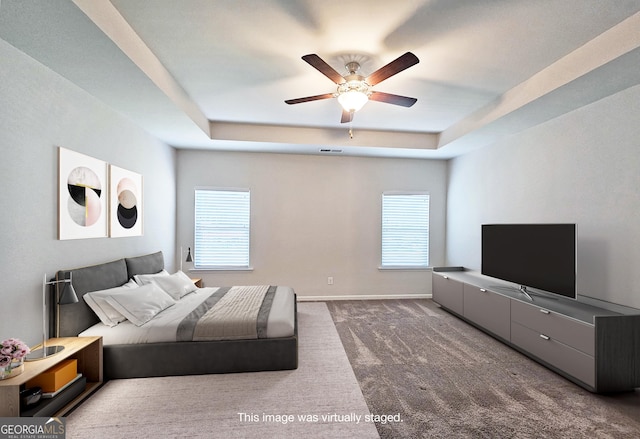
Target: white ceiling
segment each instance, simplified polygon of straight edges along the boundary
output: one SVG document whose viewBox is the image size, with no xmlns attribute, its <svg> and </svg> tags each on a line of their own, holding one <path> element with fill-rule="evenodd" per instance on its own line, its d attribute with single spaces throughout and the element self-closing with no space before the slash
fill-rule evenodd
<svg viewBox="0 0 640 439">
<path fill-rule="evenodd" d="M 640 0 L 178 0 L 0 0 L 0 37 L 101 100 L 165 142 L 178 148 L 206 148 L 224 150 L 318 153 L 321 148 L 353 155 L 428 158 L 449 158 L 530 127 L 640 83 Z M 300 58 L 314 52 L 343 74 L 346 61 L 360 60 L 364 77 L 407 51 L 415 53 L 421 62 L 375 86 L 374 90 L 418 98 L 411 109 L 372 101 L 354 116 L 352 140 L 348 134 L 348 125 L 340 124 L 341 111 L 336 99 L 288 105 L 283 100 L 336 91 L 333 83 Z"/>
</svg>

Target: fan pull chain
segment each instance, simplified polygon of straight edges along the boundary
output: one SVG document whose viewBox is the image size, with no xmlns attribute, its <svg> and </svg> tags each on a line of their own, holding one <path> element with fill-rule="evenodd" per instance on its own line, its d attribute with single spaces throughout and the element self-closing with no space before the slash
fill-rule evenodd
<svg viewBox="0 0 640 439">
<path fill-rule="evenodd" d="M 353 139 L 353 129 L 352 131 L 353 123 L 353 112 L 351 112 L 351 120 L 349 122 L 349 135 L 350 139 Z"/>
</svg>

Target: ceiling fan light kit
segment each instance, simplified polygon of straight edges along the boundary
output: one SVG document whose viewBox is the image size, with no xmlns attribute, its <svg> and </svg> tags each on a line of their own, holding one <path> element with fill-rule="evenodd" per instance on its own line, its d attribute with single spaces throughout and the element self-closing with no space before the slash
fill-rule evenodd
<svg viewBox="0 0 640 439">
<path fill-rule="evenodd" d="M 345 66 L 349 73 L 349 75 L 345 77 L 344 76 L 345 82 L 338 84 L 337 92 L 336 94 L 338 101 L 346 112 L 355 112 L 361 109 L 367 102 L 371 93 L 369 84 L 367 84 L 364 77 L 356 73 L 361 68 L 358 62 L 348 62 Z"/>
<path fill-rule="evenodd" d="M 369 98 L 368 87 L 366 83 L 354 84 L 354 87 L 345 90 L 339 89 L 346 84 L 342 84 L 339 88 L 337 99 L 338 101 L 345 111 L 350 112 L 355 112 L 359 110 L 367 103 Z"/>
<path fill-rule="evenodd" d="M 385 103 L 407 107 L 412 106 L 418 99 L 374 91 L 370 88 L 396 74 L 418 63 L 418 59 L 412 52 L 407 52 L 365 78 L 357 73 L 360 68 L 360 64 L 354 61 L 348 62 L 345 66 L 349 74 L 342 76 L 316 54 L 305 55 L 301 58 L 338 85 L 336 93 L 311 96 L 302 98 L 286 100 L 286 104 L 295 104 L 331 98 L 337 98 L 343 109 L 341 123 L 352 122 L 354 113 L 362 108 L 369 99 Z"/>
</svg>

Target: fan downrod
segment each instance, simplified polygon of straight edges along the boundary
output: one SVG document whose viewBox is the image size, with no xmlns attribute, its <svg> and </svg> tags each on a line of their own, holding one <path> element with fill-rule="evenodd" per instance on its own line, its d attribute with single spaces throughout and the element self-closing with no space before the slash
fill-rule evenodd
<svg viewBox="0 0 640 439">
<path fill-rule="evenodd" d="M 355 75 L 358 71 L 360 69 L 360 65 L 358 62 L 354 61 L 350 62 L 345 65 L 346 70 L 348 71 L 350 75 Z"/>
</svg>

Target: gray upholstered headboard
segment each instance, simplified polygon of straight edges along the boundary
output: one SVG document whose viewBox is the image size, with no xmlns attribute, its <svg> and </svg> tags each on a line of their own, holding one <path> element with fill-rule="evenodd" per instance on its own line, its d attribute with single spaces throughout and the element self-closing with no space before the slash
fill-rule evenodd
<svg viewBox="0 0 640 439">
<path fill-rule="evenodd" d="M 59 306 L 59 333 L 61 337 L 76 336 L 82 331 L 99 322 L 98 318 L 81 297 L 88 292 L 113 288 L 123 285 L 132 277 L 137 274 L 147 274 L 156 273 L 164 269 L 164 261 L 162 251 L 151 254 L 130 258 L 125 258 L 97 265 L 69 270 L 62 270 L 57 272 L 56 279 L 69 278 L 72 274 L 72 283 L 78 297 L 78 302 L 72 304 Z M 51 320 L 51 336 L 55 335 L 55 314 Z"/>
<path fill-rule="evenodd" d="M 157 273 L 164 269 L 164 259 L 161 251 L 156 253 L 130 258 L 125 258 L 125 261 L 129 278 L 139 274 L 150 274 Z"/>
</svg>

